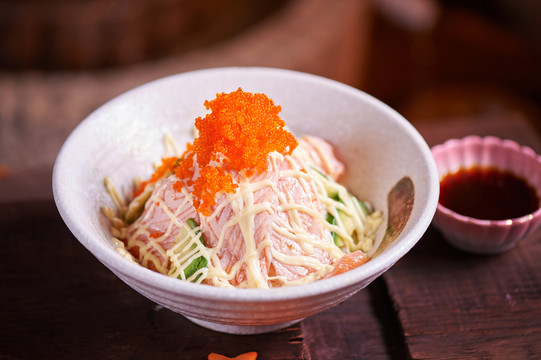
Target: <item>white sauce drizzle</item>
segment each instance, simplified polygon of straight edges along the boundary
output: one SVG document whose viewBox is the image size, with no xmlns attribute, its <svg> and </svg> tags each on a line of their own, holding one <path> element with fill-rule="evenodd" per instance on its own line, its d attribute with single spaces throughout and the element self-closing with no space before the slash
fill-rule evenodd
<svg viewBox="0 0 541 360">
<path fill-rule="evenodd" d="M 209 217 L 199 215 L 200 225 L 197 230 L 188 228 L 182 216 L 193 200 L 192 195 L 183 187 L 184 199 L 172 210 L 167 205 L 167 199 L 161 198 L 166 192 L 157 185 L 146 204 L 137 204 L 138 208 L 146 205 L 145 211 L 134 231 L 128 235 L 124 222 L 117 223 L 116 233 L 124 236 L 126 246 L 122 246 L 116 241 L 118 251 L 124 258 L 130 249 L 139 248 L 139 263 L 168 275 L 185 279 L 183 272 L 193 261 L 202 256 L 207 260 L 207 267 L 200 269 L 186 280 L 204 281 L 215 286 L 265 288 L 272 286 L 290 286 L 309 282 L 319 279 L 333 268 L 333 263 L 347 253 L 359 250 L 368 252 L 374 243 L 376 230 L 382 222 L 382 215 L 379 210 L 366 215 L 356 199 L 349 194 L 346 188 L 297 158 L 272 152 L 269 156 L 272 169 L 278 169 L 278 180 L 294 181 L 294 185 L 302 188 L 303 203 L 296 201 L 292 192 L 279 190 L 279 185 L 267 178 L 253 181 L 244 176 L 240 176 L 238 190 L 232 194 L 217 194 L 221 200 Z M 232 216 L 221 229 L 214 247 L 204 247 L 200 239 L 202 234 L 228 206 L 232 209 Z M 232 249 L 224 248 L 227 233 L 233 231 L 237 225 L 242 235 L 235 246 L 245 251 L 226 271 L 222 265 L 222 256 Z M 276 245 L 267 233 L 263 239 L 256 239 L 256 217 L 266 212 L 271 220 L 270 228 L 274 234 L 285 241 Z M 150 233 L 149 224 L 158 207 L 170 220 L 167 230 L 158 236 Z M 266 261 L 277 266 L 297 270 L 291 276 L 274 274 L 265 275 L 261 269 L 270 265 Z M 127 208 L 125 203 L 110 181 L 106 179 L 106 186 L 118 210 Z M 257 203 L 255 193 L 265 189 L 271 190 L 278 203 L 263 202 Z M 347 231 L 340 215 L 340 211 L 350 219 L 354 230 Z M 311 233 L 307 228 L 313 222 L 322 230 L 320 235 Z M 335 232 L 344 241 L 340 248 L 335 244 L 331 232 Z M 168 250 L 164 248 L 163 243 L 173 236 L 177 236 Z M 328 194 L 329 188 L 336 192 L 341 201 L 331 198 Z M 327 212 L 337 220 L 334 225 L 326 221 Z M 328 162 L 324 152 L 320 152 L 318 156 Z M 288 246 L 289 251 L 280 251 L 279 246 Z M 282 162 L 287 162 L 286 169 L 280 169 Z"/>
</svg>

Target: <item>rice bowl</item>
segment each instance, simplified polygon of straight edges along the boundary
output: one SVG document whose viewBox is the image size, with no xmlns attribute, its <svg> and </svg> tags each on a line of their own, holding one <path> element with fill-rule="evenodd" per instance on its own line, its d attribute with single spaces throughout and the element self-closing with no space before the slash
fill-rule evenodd
<svg viewBox="0 0 541 360">
<path fill-rule="evenodd" d="M 178 74 L 143 85 L 115 98 L 89 115 L 71 134 L 58 155 L 53 174 L 53 190 L 58 210 L 75 237 L 106 266 L 131 287 L 153 301 L 206 327 L 222 332 L 248 334 L 267 332 L 283 327 L 341 303 L 383 273 L 411 249 L 427 229 L 435 212 L 438 200 L 439 180 L 430 150 L 418 132 L 399 114 L 373 97 L 346 85 L 316 76 L 287 70 L 263 68 L 217 68 Z M 180 143 L 191 141 L 194 119 L 204 111 L 201 104 L 220 92 L 233 91 L 239 87 L 248 91 L 265 93 L 283 108 L 281 115 L 293 133 L 319 136 L 335 145 L 347 169 L 343 182 L 357 197 L 368 200 L 385 214 L 384 224 L 377 235 L 377 249 L 369 262 L 358 268 L 332 278 L 319 280 L 309 284 L 267 289 L 237 289 L 219 288 L 177 280 L 149 270 L 119 256 L 110 238 L 108 221 L 98 209 L 105 204 L 113 205 L 102 183 L 105 177 L 109 175 L 122 193 L 129 193 L 134 175 L 152 173 L 149 165 L 163 156 L 163 134 L 170 134 Z"/>
</svg>

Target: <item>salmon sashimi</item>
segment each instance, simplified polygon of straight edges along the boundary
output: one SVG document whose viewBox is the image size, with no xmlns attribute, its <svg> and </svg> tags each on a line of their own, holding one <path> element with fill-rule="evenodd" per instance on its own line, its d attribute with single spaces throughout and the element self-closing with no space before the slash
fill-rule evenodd
<svg viewBox="0 0 541 360">
<path fill-rule="evenodd" d="M 334 150 L 331 144 L 318 137 L 306 135 L 299 139 L 299 144 L 295 151 L 295 156 L 306 161 L 333 179 L 337 181 L 343 173 L 345 168 L 342 162 L 338 161 L 334 154 Z"/>
<path fill-rule="evenodd" d="M 165 252 L 172 247 L 182 223 L 191 218 L 198 221 L 199 216 L 192 204 L 190 198 L 185 191 L 179 192 L 173 189 L 174 183 L 171 179 L 175 178 L 171 176 L 159 180 L 151 196 L 145 205 L 145 209 L 140 217 L 125 230 L 125 241 L 126 249 L 144 266 L 152 270 L 167 274 L 169 269 L 169 260 Z"/>
<path fill-rule="evenodd" d="M 324 225 L 324 212 L 318 199 L 318 188 L 308 174 L 308 166 L 315 166 L 305 160 L 307 152 L 299 151 L 288 157 L 271 153 L 268 170 L 261 174 L 239 179 L 240 189 L 234 194 L 219 194 L 211 216 L 200 216 L 193 206 L 189 191 L 176 192 L 172 187 L 178 179 L 172 175 L 157 182 L 156 187 L 146 204 L 143 213 L 127 230 L 126 247 L 144 266 L 164 273 L 168 273 L 169 261 L 165 253 L 173 244 L 181 225 L 192 217 L 198 223 L 213 266 L 204 283 L 220 286 L 253 287 L 270 287 L 287 285 L 302 282 L 306 277 L 317 278 L 328 272 L 335 261 L 345 254 L 332 243 L 330 233 Z M 319 153 L 325 153 L 325 162 L 318 162 L 317 167 L 323 169 L 334 169 L 335 176 L 339 175 L 343 166 L 332 153 L 330 145 L 319 139 L 311 144 L 326 144 Z"/>
<path fill-rule="evenodd" d="M 347 254 L 337 261 L 334 265 L 333 269 L 323 277 L 327 278 L 338 275 L 351 270 L 360 266 L 371 259 L 363 252 L 357 249 L 357 251 Z"/>
</svg>

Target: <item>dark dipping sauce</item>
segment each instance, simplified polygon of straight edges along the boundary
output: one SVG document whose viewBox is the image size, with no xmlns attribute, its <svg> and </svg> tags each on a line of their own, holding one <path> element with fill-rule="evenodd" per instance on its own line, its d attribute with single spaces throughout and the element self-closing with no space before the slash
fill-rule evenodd
<svg viewBox="0 0 541 360">
<path fill-rule="evenodd" d="M 440 180 L 440 203 L 447 208 L 459 214 L 477 219 L 490 220 L 503 220 L 516 218 L 533 213 L 539 208 L 539 199 L 534 188 L 525 180 L 508 171 L 504 171 L 491 167 L 472 167 L 448 174 Z"/>
</svg>

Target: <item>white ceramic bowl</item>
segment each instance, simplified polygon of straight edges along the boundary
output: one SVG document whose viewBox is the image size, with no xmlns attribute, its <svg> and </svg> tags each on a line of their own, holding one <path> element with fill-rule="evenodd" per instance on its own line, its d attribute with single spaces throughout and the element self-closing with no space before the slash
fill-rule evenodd
<svg viewBox="0 0 541 360">
<path fill-rule="evenodd" d="M 136 88 L 110 101 L 88 116 L 73 132 L 62 147 L 55 164 L 53 176 L 54 197 L 59 211 L 66 224 L 80 242 L 123 281 L 148 298 L 206 327 L 223 332 L 247 334 L 266 332 L 281 328 L 341 303 L 378 277 L 409 251 L 425 232 L 435 213 L 439 191 L 438 175 L 430 150 L 418 132 L 401 116 L 383 103 L 356 89 L 334 81 L 312 75 L 285 70 L 262 68 L 216 68 L 185 73 L 158 80 Z M 215 97 L 217 93 L 234 91 L 239 87 L 246 91 L 265 93 L 282 107 L 281 115 L 293 133 L 321 136 L 337 146 L 339 155 L 348 167 L 344 182 L 359 198 L 368 200 L 385 214 L 385 221 L 378 235 L 379 245 L 373 259 L 361 267 L 335 277 L 300 286 L 268 289 L 227 289 L 189 283 L 162 275 L 130 262 L 119 256 L 110 240 L 108 221 L 99 210 L 104 205 L 114 207 L 103 186 L 104 177 L 109 176 L 124 195 L 131 191 L 132 179 L 137 176 L 148 176 L 152 170 L 151 165 L 164 154 L 163 138 L 168 132 L 181 144 L 191 140 L 194 118 L 205 114 L 204 101 Z"/>
<path fill-rule="evenodd" d="M 487 167 L 491 166 L 501 170 L 507 170 L 528 181 L 536 190 L 538 198 L 541 198 L 541 158 L 530 148 L 522 146 L 511 140 L 505 140 L 492 136 L 483 137 L 475 136 L 468 136 L 461 139 L 451 139 L 442 144 L 433 147 L 432 152 L 436 162 L 440 179 L 450 173 L 454 173 L 462 168 L 466 169 L 475 166 Z M 439 203 L 434 220 L 434 224 L 442 233 L 449 243 L 464 251 L 481 254 L 497 254 L 510 249 L 541 225 L 541 207 L 532 213 L 514 219 L 496 220 L 477 219 L 459 214 Z"/>
</svg>

